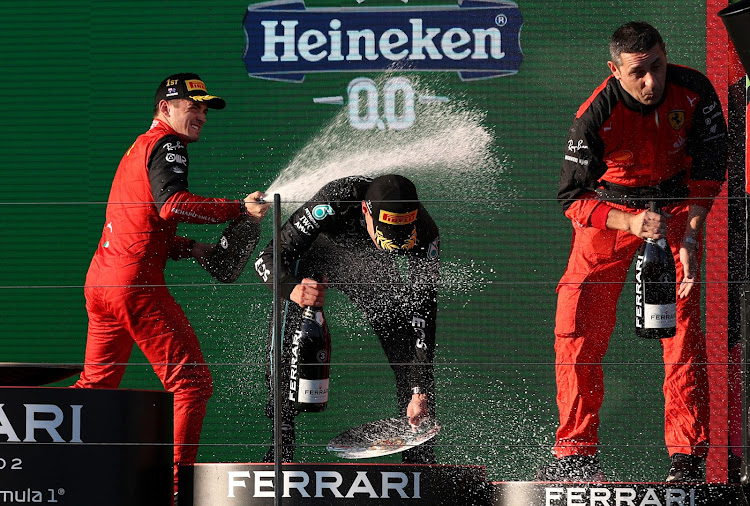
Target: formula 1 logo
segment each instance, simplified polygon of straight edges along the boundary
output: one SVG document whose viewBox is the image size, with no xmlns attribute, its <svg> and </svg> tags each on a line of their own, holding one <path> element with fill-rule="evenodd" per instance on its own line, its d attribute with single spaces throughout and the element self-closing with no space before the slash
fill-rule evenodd
<svg viewBox="0 0 750 506">
<path fill-rule="evenodd" d="M 302 82 L 306 73 L 331 72 L 377 72 L 393 69 L 408 71 L 456 71 L 463 80 L 468 80 L 512 75 L 518 72 L 523 58 L 520 43 L 520 33 L 523 22 L 519 8 L 514 2 L 502 0 L 463 0 L 457 6 L 403 7 L 307 8 L 302 0 L 278 0 L 250 5 L 242 23 L 247 37 L 243 59 L 250 77 Z"/>
</svg>

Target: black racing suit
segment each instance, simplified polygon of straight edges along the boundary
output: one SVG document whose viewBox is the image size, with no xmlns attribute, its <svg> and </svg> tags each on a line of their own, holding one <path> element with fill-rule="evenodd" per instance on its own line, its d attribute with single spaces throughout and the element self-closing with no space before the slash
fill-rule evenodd
<svg viewBox="0 0 750 506">
<path fill-rule="evenodd" d="M 396 253 L 377 249 L 367 232 L 361 205 L 372 179 L 364 177 L 348 177 L 327 183 L 309 201 L 294 212 L 281 229 L 281 297 L 285 299 L 282 350 L 282 394 L 288 391 L 292 337 L 300 322 L 303 308 L 289 299 L 292 290 L 303 278 L 328 279 L 329 286 L 345 293 L 367 319 L 375 331 L 395 375 L 399 415 L 404 417 L 412 395 L 412 388 L 418 387 L 427 394 L 430 415 L 435 416 L 435 405 L 433 365 L 436 332 L 439 237 L 438 228 L 421 204 L 416 218 L 417 240 L 414 248 L 404 253 L 408 258 L 408 280 L 403 280 L 396 266 Z M 273 248 L 270 242 L 260 254 L 255 264 L 256 273 L 269 287 L 273 288 Z M 424 446 L 403 453 L 404 462 L 434 460 L 432 446 Z M 270 392 L 265 414 L 273 419 L 272 377 L 269 361 L 266 371 L 266 381 Z M 284 422 L 292 420 L 297 415 L 290 401 L 285 399 L 283 411 Z M 272 347 L 272 332 L 269 332 L 267 354 L 270 360 Z"/>
</svg>

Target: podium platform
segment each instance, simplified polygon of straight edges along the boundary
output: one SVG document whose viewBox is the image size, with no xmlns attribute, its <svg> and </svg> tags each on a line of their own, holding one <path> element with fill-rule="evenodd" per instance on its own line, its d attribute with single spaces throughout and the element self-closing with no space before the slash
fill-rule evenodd
<svg viewBox="0 0 750 506">
<path fill-rule="evenodd" d="M 514 482 L 494 482 L 490 484 L 491 491 L 490 504 L 501 506 L 568 506 L 573 505 L 592 506 L 745 506 L 743 494 L 740 485 L 713 484 L 660 483 L 575 483 Z"/>
<path fill-rule="evenodd" d="M 476 466 L 369 464 L 350 463 L 336 464 L 293 464 L 282 464 L 284 505 L 400 505 L 404 504 L 446 506 L 486 504 L 487 493 L 484 467 Z M 275 491 L 275 474 L 273 465 L 252 463 L 238 464 L 216 463 L 179 467 L 179 506 L 273 506 Z"/>
<path fill-rule="evenodd" d="M 0 504 L 37 503 L 65 506 L 169 506 L 172 500 L 173 476 L 172 395 L 161 391 L 18 387 L 0 387 Z"/>
<path fill-rule="evenodd" d="M 487 482 L 483 466 L 419 465 L 347 463 L 343 464 L 282 464 L 282 503 L 286 506 L 308 505 L 317 506 L 389 505 L 514 506 L 745 506 L 740 485 L 712 484 L 615 483 Z M 216 463 L 181 467 L 179 473 L 179 506 L 274 506 L 275 478 L 273 464 L 238 464 Z"/>
</svg>

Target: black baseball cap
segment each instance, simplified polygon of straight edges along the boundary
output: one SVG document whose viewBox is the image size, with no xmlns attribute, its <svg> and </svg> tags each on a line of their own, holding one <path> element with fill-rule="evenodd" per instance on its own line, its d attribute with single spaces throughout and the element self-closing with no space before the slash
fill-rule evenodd
<svg viewBox="0 0 750 506">
<path fill-rule="evenodd" d="M 217 96 L 211 95 L 207 92 L 205 84 L 197 74 L 189 73 L 180 73 L 171 75 L 163 80 L 160 84 L 155 95 L 155 106 L 157 106 L 161 100 L 188 99 L 201 103 L 205 103 L 209 107 L 215 109 L 223 109 L 226 105 L 225 100 Z"/>
<path fill-rule="evenodd" d="M 405 177 L 393 174 L 379 177 L 373 180 L 368 189 L 365 196 L 365 203 L 372 216 L 375 235 L 375 240 L 379 247 L 386 250 L 401 251 L 412 249 L 416 243 L 416 225 L 419 203 L 416 189 L 413 183 Z"/>
</svg>

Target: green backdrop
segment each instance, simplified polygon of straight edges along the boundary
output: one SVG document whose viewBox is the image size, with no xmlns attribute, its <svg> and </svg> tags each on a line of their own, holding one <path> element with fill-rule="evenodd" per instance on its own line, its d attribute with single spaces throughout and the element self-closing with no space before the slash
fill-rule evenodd
<svg viewBox="0 0 750 506">
<path fill-rule="evenodd" d="M 437 357 L 438 415 L 445 427 L 439 439 L 438 459 L 446 463 L 486 465 L 490 480 L 526 480 L 549 458 L 556 425 L 553 341 L 555 287 L 566 262 L 571 229 L 554 198 L 567 130 L 577 108 L 607 75 L 607 41 L 613 30 L 626 21 L 643 18 L 662 30 L 671 60 L 705 70 L 705 2 L 530 0 L 518 2 L 524 21 L 521 37 L 524 59 L 518 75 L 463 83 L 455 72 L 309 73 L 301 85 L 249 78 L 241 60 L 245 39 L 241 24 L 248 3 L 236 0 L 192 1 L 10 1 L 3 2 L 0 29 L 3 107 L 0 148 L 0 361 L 81 363 L 83 359 L 87 324 L 81 285 L 99 238 L 111 179 L 124 150 L 150 125 L 153 93 L 159 81 L 173 72 L 200 73 L 210 91 L 227 99 L 227 109 L 211 112 L 200 142 L 191 146 L 191 191 L 202 195 L 238 198 L 256 189 L 266 190 L 281 172 L 305 173 L 319 167 L 361 174 L 392 169 L 412 177 L 441 230 L 442 245 Z M 234 285 L 218 285 L 193 262 L 170 263 L 167 279 L 198 333 L 215 378 L 216 391 L 210 403 L 198 460 L 205 462 L 256 462 L 268 446 L 271 424 L 264 418 L 263 351 L 272 294 L 258 284 L 250 266 Z M 663 439 L 660 349 L 658 343 L 636 340 L 632 330 L 632 284 L 624 290 L 605 371 L 606 397 L 602 413 L 602 463 L 610 480 L 661 480 L 669 465 Z M 330 438 L 351 426 L 396 414 L 393 379 L 375 337 L 347 300 L 331 291 L 326 308 L 333 335 L 332 397 L 326 413 L 301 415 L 298 424 L 299 460 L 333 462 L 323 447 Z M 346 95 L 347 85 L 357 77 L 369 77 L 380 91 L 389 78 L 405 77 L 416 92 L 446 100 L 415 105 L 416 122 L 409 130 L 353 130 L 345 106 L 315 103 L 313 98 Z M 137 349 L 121 387 L 159 389 L 159 382 Z M 306 7 L 406 6 L 402 1 L 310 1 Z M 184 226 L 182 233 L 211 243 L 219 237 L 221 226 Z M 410 0 L 407 6 L 452 5 L 448 2 Z M 261 245 L 270 239 L 270 220 L 266 221 Z"/>
</svg>

